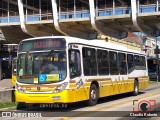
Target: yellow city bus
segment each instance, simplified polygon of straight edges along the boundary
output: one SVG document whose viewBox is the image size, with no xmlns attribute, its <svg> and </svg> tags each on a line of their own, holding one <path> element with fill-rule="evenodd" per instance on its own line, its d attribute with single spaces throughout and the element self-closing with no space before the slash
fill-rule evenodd
<svg viewBox="0 0 160 120">
<path fill-rule="evenodd" d="M 98 98 L 124 93 L 131 92 L 135 95 L 138 95 L 139 90 L 146 88 L 148 85 L 148 74 L 147 70 L 146 57 L 144 52 L 128 49 L 126 46 L 118 45 L 114 43 L 110 43 L 103 40 L 86 40 L 72 37 L 62 36 L 52 36 L 48 37 L 41 37 L 22 40 L 19 45 L 18 51 L 17 64 L 17 77 L 15 94 L 16 100 L 20 105 L 25 104 L 45 103 L 43 104 L 52 103 L 71 103 L 81 101 L 86 101 L 90 105 L 96 105 Z"/>
<path fill-rule="evenodd" d="M 14 58 L 12 61 L 12 86 L 14 89 L 16 82 L 16 64 L 17 58 Z"/>
</svg>

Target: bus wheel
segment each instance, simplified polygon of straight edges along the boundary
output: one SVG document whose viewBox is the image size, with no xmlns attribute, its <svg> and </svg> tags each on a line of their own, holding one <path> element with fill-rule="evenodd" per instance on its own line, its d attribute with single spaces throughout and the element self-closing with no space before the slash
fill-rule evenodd
<svg viewBox="0 0 160 120">
<path fill-rule="evenodd" d="M 133 95 L 136 96 L 138 95 L 139 91 L 138 81 L 136 79 L 134 82 L 134 88 Z"/>
<path fill-rule="evenodd" d="M 87 103 L 89 106 L 93 106 L 97 104 L 98 96 L 98 89 L 96 85 L 94 84 L 92 84 L 90 88 L 89 101 L 88 99 Z"/>
<path fill-rule="evenodd" d="M 17 107 L 15 108 L 18 110 L 22 110 L 27 108 L 25 103 L 20 103 L 22 102 L 18 103 Z"/>
</svg>

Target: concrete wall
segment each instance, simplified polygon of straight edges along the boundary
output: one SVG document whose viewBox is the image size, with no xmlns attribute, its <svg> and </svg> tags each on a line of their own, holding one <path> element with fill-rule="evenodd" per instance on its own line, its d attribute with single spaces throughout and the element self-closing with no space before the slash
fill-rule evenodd
<svg viewBox="0 0 160 120">
<path fill-rule="evenodd" d="M 0 91 L 0 103 L 9 102 L 14 102 L 15 101 L 14 90 L 8 90 L 6 91 Z"/>
</svg>

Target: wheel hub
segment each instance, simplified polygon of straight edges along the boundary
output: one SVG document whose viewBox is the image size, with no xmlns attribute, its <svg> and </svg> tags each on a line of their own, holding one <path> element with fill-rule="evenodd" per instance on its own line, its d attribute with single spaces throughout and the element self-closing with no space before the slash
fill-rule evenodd
<svg viewBox="0 0 160 120">
<path fill-rule="evenodd" d="M 96 92 L 97 91 L 93 90 L 91 92 L 91 99 L 94 100 L 96 99 L 97 95 L 96 96 Z"/>
</svg>

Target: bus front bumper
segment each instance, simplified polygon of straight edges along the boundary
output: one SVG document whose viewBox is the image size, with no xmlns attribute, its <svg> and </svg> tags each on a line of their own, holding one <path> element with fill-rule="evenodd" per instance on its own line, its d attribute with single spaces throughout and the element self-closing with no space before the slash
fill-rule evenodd
<svg viewBox="0 0 160 120">
<path fill-rule="evenodd" d="M 24 93 L 20 93 L 20 92 L 16 90 L 15 93 L 16 102 L 31 103 L 70 103 L 75 101 L 74 96 L 75 94 L 74 93 L 76 92 L 68 90 L 63 90 L 62 92 L 58 93 L 51 93 L 53 94 L 49 93 L 48 94 L 44 93 L 27 93 L 29 94 Z"/>
</svg>

